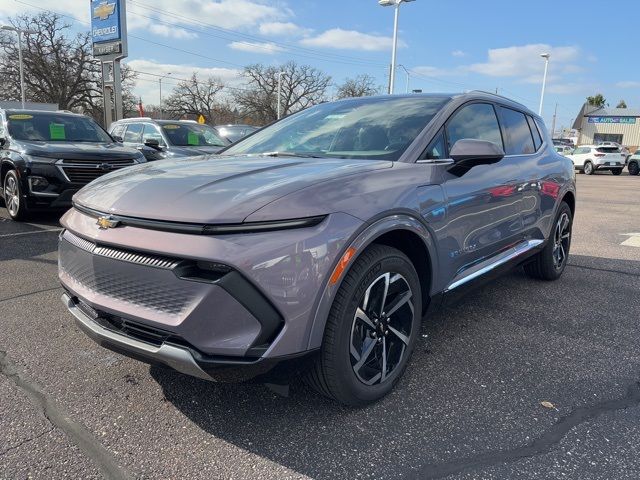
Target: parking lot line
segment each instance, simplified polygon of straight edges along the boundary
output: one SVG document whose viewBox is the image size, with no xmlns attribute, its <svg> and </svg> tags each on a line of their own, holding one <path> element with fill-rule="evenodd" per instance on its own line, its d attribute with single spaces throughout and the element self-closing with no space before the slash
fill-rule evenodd
<svg viewBox="0 0 640 480">
<path fill-rule="evenodd" d="M 629 233 L 625 234 L 621 234 L 626 236 L 630 237 L 620 244 L 623 246 L 627 246 L 636 247 L 640 248 L 640 233 Z"/>
<path fill-rule="evenodd" d="M 0 238 L 19 236 L 25 235 L 36 234 L 52 232 L 59 232 L 63 229 L 61 228 L 55 228 L 57 229 L 52 229 L 40 230 L 29 232 L 20 232 L 8 234 L 4 234 L 0 235 Z"/>
</svg>

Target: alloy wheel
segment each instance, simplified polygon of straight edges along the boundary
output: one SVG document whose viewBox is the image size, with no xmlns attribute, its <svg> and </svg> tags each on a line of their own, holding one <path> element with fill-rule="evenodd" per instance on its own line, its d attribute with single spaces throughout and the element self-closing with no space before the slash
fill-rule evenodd
<svg viewBox="0 0 640 480">
<path fill-rule="evenodd" d="M 403 363 L 410 341 L 415 313 L 412 300 L 413 292 L 405 277 L 396 272 L 387 272 L 375 279 L 367 288 L 354 316 L 351 330 L 350 345 L 350 357 L 353 370 L 358 379 L 366 385 L 373 385 L 385 382 Z"/>
<path fill-rule="evenodd" d="M 568 214 L 563 212 L 559 218 L 554 231 L 554 238 L 553 257 L 554 267 L 559 270 L 563 267 L 568 255 L 571 232 L 571 226 Z"/>
<path fill-rule="evenodd" d="M 19 188 L 17 184 L 16 180 L 14 176 L 8 174 L 5 179 L 4 196 L 6 207 L 12 217 L 17 216 L 20 208 L 20 203 Z"/>
<path fill-rule="evenodd" d="M 584 166 L 584 170 L 585 174 L 590 175 L 593 171 L 593 167 L 591 163 L 589 162 L 587 162 Z"/>
</svg>

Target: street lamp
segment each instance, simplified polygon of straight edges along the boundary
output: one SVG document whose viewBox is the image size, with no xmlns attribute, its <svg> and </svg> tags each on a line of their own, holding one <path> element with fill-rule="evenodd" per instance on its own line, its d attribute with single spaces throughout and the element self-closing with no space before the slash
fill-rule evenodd
<svg viewBox="0 0 640 480">
<path fill-rule="evenodd" d="M 278 71 L 277 100 L 277 119 L 279 120 L 281 117 L 281 89 L 282 75 L 286 74 L 284 73 L 286 72 L 280 71 L 279 73 Z"/>
<path fill-rule="evenodd" d="M 403 3 L 414 1 L 415 0 L 379 0 L 378 4 L 384 7 L 391 6 L 395 6 L 394 25 L 393 41 L 392 52 L 392 59 L 390 75 L 389 82 L 389 86 L 388 93 L 392 94 L 394 90 L 394 86 L 396 63 L 397 38 L 398 34 L 398 21 L 400 5 Z"/>
<path fill-rule="evenodd" d="M 17 27 L 12 26 L 8 25 L 4 25 L 0 27 L 1 30 L 10 31 L 16 32 L 18 39 L 19 70 L 20 76 L 21 99 L 21 103 L 22 109 L 25 109 L 25 94 L 24 71 L 22 49 L 22 34 L 32 34 L 38 32 L 31 30 L 24 30 Z"/>
<path fill-rule="evenodd" d="M 544 53 L 539 55 L 545 59 L 545 66 L 543 79 L 541 95 L 539 109 L 539 115 L 542 115 L 543 105 L 546 85 L 548 68 L 550 55 L 549 53 Z"/>
<path fill-rule="evenodd" d="M 172 76 L 172 72 L 170 72 L 165 75 L 160 77 L 159 80 L 159 94 L 160 106 L 159 104 L 160 110 L 160 118 L 163 119 L 163 111 L 162 100 L 163 102 L 162 93 L 162 79 L 164 78 L 168 78 L 171 74 Z"/>
</svg>

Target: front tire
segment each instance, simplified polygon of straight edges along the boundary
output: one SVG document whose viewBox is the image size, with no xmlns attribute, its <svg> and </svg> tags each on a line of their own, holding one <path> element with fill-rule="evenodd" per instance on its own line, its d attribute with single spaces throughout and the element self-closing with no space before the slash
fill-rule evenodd
<svg viewBox="0 0 640 480">
<path fill-rule="evenodd" d="M 10 170 L 5 176 L 3 184 L 3 194 L 5 205 L 11 219 L 15 221 L 24 220 L 28 214 L 26 206 L 23 200 L 22 190 L 16 170 Z"/>
<path fill-rule="evenodd" d="M 308 375 L 308 382 L 323 395 L 349 406 L 362 406 L 379 400 L 392 390 L 403 374 L 416 342 L 420 327 L 422 303 L 419 277 L 410 260 L 396 248 L 373 244 L 355 262 L 345 277 L 337 293 L 327 321 L 321 353 L 316 363 Z"/>
<path fill-rule="evenodd" d="M 530 277 L 548 281 L 557 280 L 562 274 L 567 264 L 571 242 L 572 224 L 573 220 L 571 210 L 567 203 L 563 201 L 556 216 L 552 233 L 543 250 L 534 257 L 532 261 L 524 266 L 524 270 Z"/>
<path fill-rule="evenodd" d="M 587 161 L 584 163 L 583 170 L 584 174 L 588 175 L 592 175 L 595 171 L 593 164 L 589 161 Z"/>
<path fill-rule="evenodd" d="M 633 176 L 638 175 L 640 174 L 640 167 L 637 161 L 631 161 L 628 165 L 628 170 L 629 174 Z"/>
</svg>

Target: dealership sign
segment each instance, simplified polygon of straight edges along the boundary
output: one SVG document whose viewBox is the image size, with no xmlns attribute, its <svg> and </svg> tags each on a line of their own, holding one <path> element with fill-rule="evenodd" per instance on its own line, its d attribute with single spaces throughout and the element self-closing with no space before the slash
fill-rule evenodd
<svg viewBox="0 0 640 480">
<path fill-rule="evenodd" d="M 636 117 L 588 117 L 588 123 L 595 123 L 616 124 L 636 124 Z"/>
<path fill-rule="evenodd" d="M 94 56 L 112 56 L 120 58 L 126 57 L 127 52 L 126 45 L 126 13 L 125 0 L 91 0 L 91 35 L 92 39 Z"/>
</svg>

